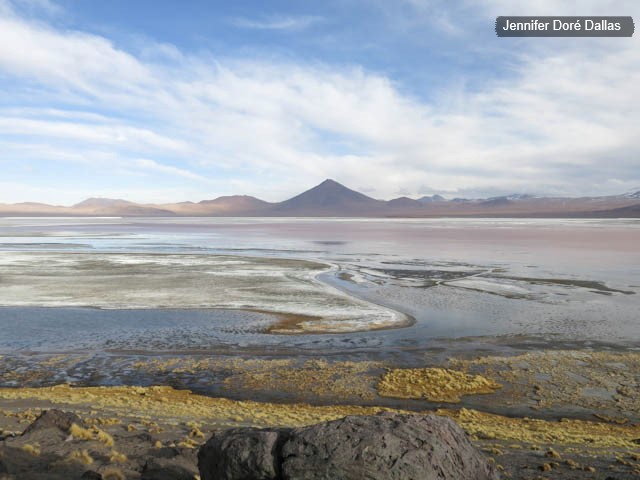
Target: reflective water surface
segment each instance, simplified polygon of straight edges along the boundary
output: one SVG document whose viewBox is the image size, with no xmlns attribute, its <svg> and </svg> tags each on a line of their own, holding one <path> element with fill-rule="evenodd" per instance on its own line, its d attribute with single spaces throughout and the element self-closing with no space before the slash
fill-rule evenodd
<svg viewBox="0 0 640 480">
<path fill-rule="evenodd" d="M 512 339 L 553 342 L 600 342 L 632 347 L 640 345 L 640 222 L 636 220 L 458 219 L 128 218 L 0 218 L 0 350 L 5 351 L 50 351 L 221 352 L 245 351 L 273 354 L 286 352 L 343 353 L 366 351 L 389 355 L 432 347 L 457 339 L 477 338 L 476 342 L 516 341 Z M 268 330 L 279 313 L 300 315 L 313 333 L 304 330 L 286 335 Z"/>
</svg>

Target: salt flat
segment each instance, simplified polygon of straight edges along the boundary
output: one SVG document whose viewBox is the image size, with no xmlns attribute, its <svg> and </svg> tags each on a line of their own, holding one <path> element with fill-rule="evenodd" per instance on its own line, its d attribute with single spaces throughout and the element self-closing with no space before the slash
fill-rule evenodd
<svg viewBox="0 0 640 480">
<path fill-rule="evenodd" d="M 262 311 L 301 316 L 288 322 L 289 327 L 281 326 L 280 331 L 337 332 L 367 330 L 400 326 L 409 323 L 408 317 L 400 313 L 351 296 L 317 280 L 315 275 L 330 270 L 329 266 L 310 261 L 201 254 L 106 253 L 12 252 L 0 252 L 0 268 L 2 272 L 2 293 L 0 306 L 79 307 L 93 307 L 109 309 L 178 308 L 212 308 Z"/>
</svg>

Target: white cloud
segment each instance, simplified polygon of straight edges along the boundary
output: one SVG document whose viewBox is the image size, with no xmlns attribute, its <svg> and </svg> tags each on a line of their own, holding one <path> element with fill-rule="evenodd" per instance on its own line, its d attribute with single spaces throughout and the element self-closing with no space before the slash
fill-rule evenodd
<svg viewBox="0 0 640 480">
<path fill-rule="evenodd" d="M 576 16 L 603 15 L 632 15 L 638 7 L 636 0 L 592 0 L 568 1 L 560 2 L 556 0 L 538 0 L 534 2 L 527 0 L 466 0 L 466 3 L 484 10 L 489 16 L 508 15 L 553 15 Z M 413 0 L 418 2 L 423 0 Z"/>
<path fill-rule="evenodd" d="M 258 19 L 254 18 L 237 17 L 229 20 L 232 25 L 239 28 L 263 30 L 280 30 L 282 31 L 301 30 L 305 29 L 323 20 L 318 16 L 303 15 L 295 16 L 286 15 L 284 16 L 271 16 Z"/>
<path fill-rule="evenodd" d="M 59 5 L 50 0 L 15 0 L 11 1 L 7 0 L 0 0 L 0 14 L 13 14 L 17 8 L 18 9 L 27 14 L 43 14 L 49 17 L 55 17 L 62 14 L 63 10 Z"/>
<path fill-rule="evenodd" d="M 189 179 L 207 182 L 209 179 L 184 169 L 168 165 L 164 165 L 150 159 L 138 159 L 133 161 L 133 166 L 146 170 L 156 171 Z"/>
<path fill-rule="evenodd" d="M 124 148 L 144 150 L 155 150 L 188 152 L 189 148 L 184 142 L 167 138 L 148 129 L 134 127 L 122 125 L 91 125 L 65 121 L 46 121 L 23 118 L 9 117 L 0 117 L 0 130 L 5 135 L 52 137 L 59 139 L 68 139 L 80 143 L 102 144 L 112 146 L 116 145 L 120 148 Z"/>
<path fill-rule="evenodd" d="M 175 183 L 194 182 L 191 199 L 208 183 L 217 187 L 215 194 L 250 193 L 277 201 L 331 176 L 355 188 L 375 188 L 374 196 L 391 197 L 398 191 L 418 192 L 427 184 L 432 192 L 472 195 L 514 192 L 566 194 L 618 193 L 640 184 L 638 162 L 640 110 L 635 107 L 640 94 L 640 52 L 636 38 L 576 43 L 539 43 L 523 50 L 513 63 L 509 76 L 489 82 L 476 92 L 455 88 L 438 93 L 438 101 L 430 104 L 406 94 L 390 78 L 356 67 L 334 67 L 322 64 L 222 59 L 215 61 L 173 50 L 171 63 L 154 63 L 152 55 L 137 56 L 114 46 L 108 39 L 83 32 L 63 31 L 9 14 L 0 19 L 0 72 L 19 79 L 4 96 L 29 99 L 32 106 L 0 110 L 0 131 L 11 138 L 13 159 L 30 147 L 39 151 L 39 158 L 73 162 L 88 158 L 110 175 L 109 156 L 120 171 L 147 172 L 176 178 Z M 486 13 L 503 9 L 516 4 L 486 0 Z M 234 180 L 223 182 L 215 178 L 221 171 Z M 166 195 L 186 192 L 176 187 Z"/>
</svg>

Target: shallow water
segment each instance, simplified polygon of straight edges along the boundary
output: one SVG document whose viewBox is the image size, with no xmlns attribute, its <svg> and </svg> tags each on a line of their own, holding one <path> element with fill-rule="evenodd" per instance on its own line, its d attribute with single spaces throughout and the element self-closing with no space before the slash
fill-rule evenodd
<svg viewBox="0 0 640 480">
<path fill-rule="evenodd" d="M 640 345 L 640 222 L 636 220 L 420 219 L 215 219 L 193 218 L 79 219 L 23 218 L 0 220 L 0 305 L 13 306 L 0 309 L 0 348 L 25 350 L 114 349 L 143 351 L 238 350 L 338 352 L 353 349 L 381 349 L 391 355 L 395 350 L 424 349 L 449 338 L 516 336 L 542 338 L 549 342 L 602 342 L 630 346 Z M 230 311 L 230 307 L 323 316 L 335 324 L 351 319 L 359 326 L 378 317 L 404 319 L 406 314 L 417 320 L 411 327 L 326 335 L 275 335 L 264 332 L 272 318 L 261 313 Z M 216 259 L 216 285 L 202 289 L 202 281 L 213 273 L 200 267 Z M 124 268 L 150 268 L 148 272 L 122 270 L 120 277 L 113 277 L 114 259 Z M 318 270 L 286 262 L 290 259 L 319 262 Z M 118 308 L 114 312 L 79 307 Z M 141 283 L 150 287 L 141 294 Z"/>
</svg>

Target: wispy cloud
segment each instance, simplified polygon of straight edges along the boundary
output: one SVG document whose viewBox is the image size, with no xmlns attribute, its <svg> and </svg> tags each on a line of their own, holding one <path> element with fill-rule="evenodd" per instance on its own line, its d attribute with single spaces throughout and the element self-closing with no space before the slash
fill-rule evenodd
<svg viewBox="0 0 640 480">
<path fill-rule="evenodd" d="M 137 167 L 144 170 L 150 170 L 194 180 L 206 182 L 210 181 L 210 179 L 187 170 L 173 166 L 160 164 L 154 160 L 148 159 L 138 159 L 133 161 L 133 166 Z"/>
<path fill-rule="evenodd" d="M 237 17 L 228 20 L 232 25 L 239 28 L 263 30 L 279 30 L 283 31 L 292 30 L 303 30 L 324 20 L 319 16 L 308 16 L 302 15 L 298 16 L 284 15 L 259 18 Z"/>
<path fill-rule="evenodd" d="M 111 190 L 102 184 L 131 182 L 130 197 L 138 199 L 154 184 L 153 197 L 185 195 L 192 199 L 209 198 L 214 194 L 251 193 L 277 201 L 328 176 L 357 188 L 372 187 L 376 197 L 391 197 L 399 191 L 418 192 L 427 184 L 431 193 L 475 195 L 518 192 L 565 194 L 617 193 L 640 185 L 638 165 L 640 110 L 633 107 L 640 96 L 640 51 L 637 38 L 613 42 L 537 42 L 535 48 L 523 48 L 510 66 L 510 75 L 490 81 L 471 91 L 454 87 L 441 91 L 433 103 L 409 95 L 390 77 L 358 67 L 315 62 L 219 58 L 176 50 L 171 62 L 163 63 L 120 47 L 104 36 L 59 28 L 15 14 L 0 17 L 0 71 L 6 82 L 0 92 L 0 143 L 3 153 L 3 181 L 7 182 L 9 168 L 36 162 L 40 166 L 68 164 L 70 170 L 90 162 L 98 195 Z M 136 185 L 126 172 L 149 176 Z M 29 174 L 12 173 L 25 184 Z M 281 18 L 281 29 L 294 28 Z"/>
<path fill-rule="evenodd" d="M 63 13 L 64 9 L 51 0 L 0 0 L 0 13 L 4 13 L 13 12 L 17 10 L 29 15 L 44 15 L 50 17 L 54 17 Z"/>
</svg>

